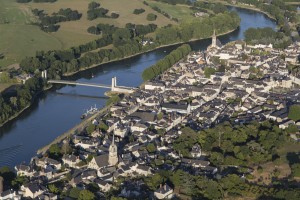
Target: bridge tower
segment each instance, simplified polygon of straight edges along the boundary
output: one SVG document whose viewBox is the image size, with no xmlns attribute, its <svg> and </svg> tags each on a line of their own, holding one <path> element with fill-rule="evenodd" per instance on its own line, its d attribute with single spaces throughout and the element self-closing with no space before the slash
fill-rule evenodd
<svg viewBox="0 0 300 200">
<path fill-rule="evenodd" d="M 112 79 L 111 91 L 115 91 L 115 87 L 117 86 L 117 79 L 118 78 L 114 77 Z"/>
</svg>

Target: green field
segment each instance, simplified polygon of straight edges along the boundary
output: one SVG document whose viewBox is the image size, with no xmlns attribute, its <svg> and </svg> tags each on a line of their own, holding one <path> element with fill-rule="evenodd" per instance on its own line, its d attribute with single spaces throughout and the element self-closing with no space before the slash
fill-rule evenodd
<svg viewBox="0 0 300 200">
<path fill-rule="evenodd" d="M 8 23 L 11 24 L 29 24 L 34 21 L 36 21 L 36 19 L 32 14 L 30 9 L 26 5 L 17 3 L 16 4 L 15 0 L 0 0 L 0 24 Z"/>
<path fill-rule="evenodd" d="M 6 56 L 0 60 L 0 68 L 8 66 L 12 64 L 17 63 L 26 56 L 30 56 L 35 55 L 36 50 L 41 50 L 60 49 L 62 45 L 55 37 L 40 30 L 39 27 L 31 25 L 30 24 L 37 21 L 35 17 L 31 13 L 31 11 L 27 5 L 17 3 L 13 0 L 0 0 L 0 53 L 2 53 Z"/>
<path fill-rule="evenodd" d="M 146 0 L 147 3 L 153 7 L 154 6 L 159 7 L 160 9 L 168 14 L 174 18 L 176 18 L 180 21 L 178 22 L 189 22 L 196 19 L 193 15 L 193 11 L 186 5 L 182 5 L 178 4 L 176 5 L 172 5 L 164 3 L 153 1 Z"/>
<path fill-rule="evenodd" d="M 116 19 L 106 18 L 99 18 L 91 21 L 87 20 L 87 15 L 88 5 L 92 0 L 59 0 L 54 3 L 35 3 L 31 2 L 26 4 L 20 4 L 15 2 L 15 0 L 0 0 L 0 53 L 4 53 L 5 57 L 4 59 L 0 60 L 0 67 L 6 67 L 12 64 L 18 63 L 23 57 L 35 55 L 35 52 L 41 50 L 64 49 L 86 43 L 100 37 L 88 33 L 86 28 L 102 23 L 112 24 L 119 27 L 124 27 L 126 23 L 144 24 L 155 23 L 160 27 L 170 24 L 175 24 L 175 22 L 169 19 L 153 10 L 148 6 L 144 5 L 142 0 L 93 0 L 99 2 L 101 6 L 109 10 L 109 16 L 111 12 L 119 13 L 120 17 Z M 40 30 L 39 27 L 31 25 L 33 22 L 37 22 L 37 18 L 31 14 L 31 10 L 35 8 L 42 9 L 45 13 L 50 14 L 57 11 L 61 8 L 70 8 L 73 10 L 77 10 L 82 14 L 82 18 L 77 21 L 64 22 L 60 23 L 60 29 L 54 33 L 46 33 Z M 154 13 L 158 16 L 156 21 L 152 22 L 147 21 L 146 16 L 150 13 Z M 139 15 L 134 15 L 133 10 L 137 8 L 141 8 L 145 9 L 145 12 Z"/>
<path fill-rule="evenodd" d="M 0 24 L 0 36 L 1 34 L 0 43 L 0 52 L 4 53 L 5 57 L 4 59 L 0 60 L 0 65 L 6 66 L 11 64 L 16 63 L 26 56 L 30 56 L 34 55 L 37 50 L 61 49 L 62 45 L 60 41 L 59 41 L 54 37 L 40 30 L 39 27 L 31 25 L 2 24 Z"/>
</svg>

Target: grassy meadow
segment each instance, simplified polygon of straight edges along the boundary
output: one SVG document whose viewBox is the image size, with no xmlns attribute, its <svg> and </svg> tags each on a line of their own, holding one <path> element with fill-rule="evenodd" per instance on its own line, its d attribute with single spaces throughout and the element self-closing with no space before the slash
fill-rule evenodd
<svg viewBox="0 0 300 200">
<path fill-rule="evenodd" d="M 19 4 L 12 0 L 0 0 L 0 53 L 4 53 L 5 58 L 0 60 L 0 70 L 2 67 L 6 67 L 12 64 L 17 63 L 24 57 L 34 55 L 37 50 L 42 50 L 59 49 L 63 46 L 61 44 L 55 37 L 40 30 L 39 27 L 30 24 L 38 20 L 32 15 L 30 8 L 24 4 Z"/>
<path fill-rule="evenodd" d="M 178 22 L 189 22 L 196 19 L 193 15 L 193 11 L 186 5 L 179 5 L 181 4 L 173 5 L 164 3 L 148 0 L 145 1 L 151 6 L 155 6 L 159 8 L 174 18 L 176 18 L 180 21 Z"/>
<path fill-rule="evenodd" d="M 169 19 L 153 10 L 148 6 L 144 5 L 142 0 L 59 0 L 53 3 L 36 3 L 32 2 L 23 4 L 17 3 L 13 0 L 0 0 L 0 53 L 4 54 L 5 58 L 0 61 L 0 69 L 19 62 L 23 58 L 27 56 L 33 56 L 35 52 L 40 50 L 65 49 L 89 42 L 99 37 L 88 33 L 86 28 L 102 23 L 111 24 L 120 27 L 124 27 L 126 23 L 144 24 L 155 23 L 160 27 L 170 24 L 175 24 L 175 22 Z M 31 10 L 36 8 L 42 10 L 48 14 L 52 14 L 62 8 L 70 8 L 73 10 L 78 10 L 82 15 L 81 19 L 77 21 L 64 22 L 60 23 L 60 28 L 57 32 L 51 33 L 47 33 L 40 30 L 38 26 L 31 25 L 39 20 L 32 14 Z M 91 21 L 87 20 L 87 16 L 88 4 L 93 1 L 101 3 L 101 6 L 109 10 L 108 16 L 113 12 L 117 13 L 120 15 L 118 19 L 104 18 L 99 18 Z M 155 22 L 146 21 L 146 16 L 150 13 L 154 13 L 158 16 Z M 141 8 L 145 9 L 145 12 L 139 15 L 133 14 L 133 10 L 137 8 Z"/>
</svg>

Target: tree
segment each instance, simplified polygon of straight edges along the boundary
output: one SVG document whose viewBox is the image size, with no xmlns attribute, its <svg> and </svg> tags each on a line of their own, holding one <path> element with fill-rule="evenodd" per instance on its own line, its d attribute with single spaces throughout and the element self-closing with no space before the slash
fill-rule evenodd
<svg viewBox="0 0 300 200">
<path fill-rule="evenodd" d="M 0 168 L 0 177 L 1 175 L 4 179 L 4 187 L 7 188 L 5 187 L 9 188 L 11 187 L 11 183 L 16 177 L 15 173 L 8 167 L 6 166 L 4 166 Z"/>
<path fill-rule="evenodd" d="M 161 183 L 163 182 L 163 178 L 159 175 L 161 174 L 155 174 L 149 177 L 147 177 L 145 181 L 147 186 L 152 190 L 156 190 Z"/>
<path fill-rule="evenodd" d="M 10 97 L 10 103 L 15 107 L 17 107 L 17 97 Z"/>
<path fill-rule="evenodd" d="M 23 176 L 18 176 L 14 178 L 11 182 L 13 188 L 17 190 L 21 188 L 20 187 L 26 183 L 30 182 L 29 181 L 29 179 L 27 177 Z"/>
<path fill-rule="evenodd" d="M 150 21 L 155 21 L 157 17 L 158 16 L 152 13 L 149 13 L 147 16 L 147 20 Z"/>
<path fill-rule="evenodd" d="M 61 155 L 61 150 L 59 146 L 57 145 L 59 144 L 52 144 L 49 149 L 49 157 L 50 157 L 54 159 L 58 159 Z"/>
<path fill-rule="evenodd" d="M 292 171 L 292 175 L 295 177 L 300 177 L 300 163 L 295 163 L 297 164 L 293 164 L 291 167 Z"/>
<path fill-rule="evenodd" d="M 76 188 L 71 188 L 69 192 L 69 195 L 68 196 L 72 198 L 77 199 L 78 198 L 80 193 L 80 189 L 79 189 L 75 187 Z"/>
<path fill-rule="evenodd" d="M 146 11 L 142 8 L 139 9 L 134 9 L 133 14 L 136 14 L 137 15 L 142 13 Z"/>
<path fill-rule="evenodd" d="M 86 129 L 87 133 L 90 134 L 94 132 L 96 127 L 95 125 L 91 123 L 91 124 L 88 125 Z"/>
<path fill-rule="evenodd" d="M 210 76 L 214 74 L 216 71 L 214 68 L 209 67 L 205 67 L 204 72 L 206 78 L 210 78 Z"/>
<path fill-rule="evenodd" d="M 58 188 L 53 184 L 49 184 L 51 185 L 48 185 L 49 190 L 51 193 L 58 194 L 60 192 L 59 188 Z"/>
<path fill-rule="evenodd" d="M 149 143 L 146 148 L 148 149 L 146 150 L 150 153 L 154 153 L 156 150 L 156 148 L 154 144 L 153 143 Z"/>
<path fill-rule="evenodd" d="M 95 199 L 95 195 L 91 192 L 88 190 L 83 190 L 81 191 L 80 191 L 79 195 L 78 200 L 94 200 Z"/>
<path fill-rule="evenodd" d="M 293 105 L 289 108 L 289 112 L 288 117 L 293 120 L 296 121 L 300 120 L 300 105 Z"/>
<path fill-rule="evenodd" d="M 70 145 L 68 141 L 65 142 L 64 141 L 61 149 L 61 154 L 70 154 L 72 151 L 72 147 L 71 149 Z"/>
</svg>

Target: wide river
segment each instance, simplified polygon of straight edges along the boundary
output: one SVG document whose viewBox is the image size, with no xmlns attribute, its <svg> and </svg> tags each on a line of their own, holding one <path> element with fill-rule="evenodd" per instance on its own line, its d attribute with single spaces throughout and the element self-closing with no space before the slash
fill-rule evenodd
<svg viewBox="0 0 300 200">
<path fill-rule="evenodd" d="M 32 107 L 23 113 L 16 119 L 8 123 L 0 129 L 0 166 L 8 166 L 12 167 L 23 162 L 29 162 L 39 148 L 49 143 L 58 136 L 71 128 L 81 122 L 80 117 L 84 111 L 92 106 L 103 107 L 107 99 L 104 95 L 105 89 L 79 86 L 62 86 L 51 89 L 37 99 Z M 139 86 L 142 82 L 141 74 L 145 68 L 155 63 L 177 47 L 179 45 L 164 48 L 140 55 L 121 61 L 103 65 L 80 73 L 73 77 L 72 79 L 85 82 L 111 84 L 111 77 L 117 76 L 117 85 L 130 86 Z M 266 27 L 276 28 L 275 22 L 263 14 L 253 11 L 236 8 L 229 9 L 237 11 L 241 19 L 240 29 L 219 38 L 222 44 L 232 41 L 244 38 L 243 32 L 249 28 Z M 189 43 L 194 51 L 206 49 L 212 40 L 208 39 Z"/>
</svg>

